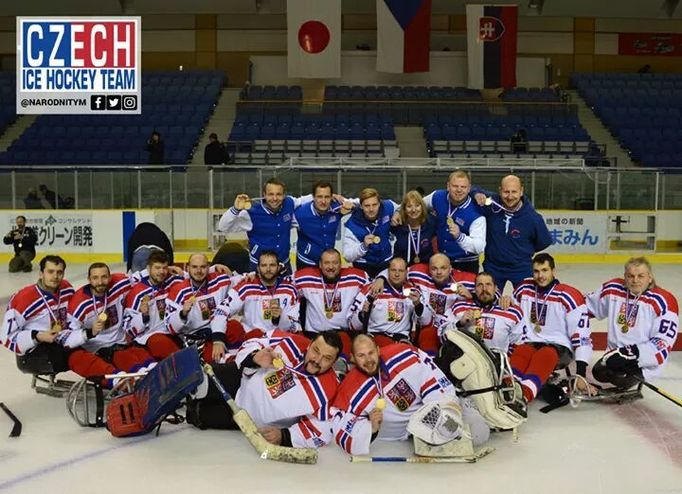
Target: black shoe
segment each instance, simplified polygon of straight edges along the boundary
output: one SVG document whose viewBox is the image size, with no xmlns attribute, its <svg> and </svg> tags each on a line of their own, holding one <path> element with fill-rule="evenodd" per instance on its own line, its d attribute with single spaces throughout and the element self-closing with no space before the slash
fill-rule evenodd
<svg viewBox="0 0 682 494">
<path fill-rule="evenodd" d="M 205 431 L 206 427 L 201 424 L 199 417 L 199 412 L 200 400 L 193 400 L 189 399 L 186 404 L 186 409 L 185 420 L 190 424 Z"/>
</svg>

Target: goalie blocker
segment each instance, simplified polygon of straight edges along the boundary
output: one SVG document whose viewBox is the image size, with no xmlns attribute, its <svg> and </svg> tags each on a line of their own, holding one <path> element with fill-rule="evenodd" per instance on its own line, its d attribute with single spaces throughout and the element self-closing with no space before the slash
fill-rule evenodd
<svg viewBox="0 0 682 494">
<path fill-rule="evenodd" d="M 444 332 L 445 340 L 435 361 L 445 374 L 454 378 L 455 385 L 460 391 L 460 396 L 469 396 L 491 429 L 513 430 L 526 420 L 526 413 L 520 390 L 515 384 L 506 355 L 488 349 L 477 336 L 466 330 L 460 330 L 452 326 Z"/>
</svg>

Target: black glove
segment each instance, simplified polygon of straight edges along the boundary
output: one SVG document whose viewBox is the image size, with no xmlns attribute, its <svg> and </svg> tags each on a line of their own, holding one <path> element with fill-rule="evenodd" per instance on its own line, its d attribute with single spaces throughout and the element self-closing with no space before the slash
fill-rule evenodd
<svg viewBox="0 0 682 494">
<path fill-rule="evenodd" d="M 637 345 L 627 345 L 610 351 L 605 354 L 603 358 L 604 365 L 609 369 L 615 372 L 628 374 L 630 375 L 640 373 L 638 360 L 639 356 L 639 351 Z"/>
</svg>

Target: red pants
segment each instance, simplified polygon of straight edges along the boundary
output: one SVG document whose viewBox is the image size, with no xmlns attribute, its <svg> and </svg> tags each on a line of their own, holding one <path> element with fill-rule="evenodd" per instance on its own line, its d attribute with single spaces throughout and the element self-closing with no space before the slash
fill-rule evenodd
<svg viewBox="0 0 682 494">
<path fill-rule="evenodd" d="M 224 340 L 227 350 L 237 350 L 246 339 L 245 331 L 242 324 L 236 320 L 229 320 L 227 324 Z M 205 362 L 213 362 L 212 352 L 213 348 L 213 341 L 205 341 L 202 354 Z"/>
<path fill-rule="evenodd" d="M 432 324 L 419 329 L 416 343 L 418 348 L 432 356 L 437 355 L 440 347 L 440 341 L 437 330 Z"/>
<path fill-rule="evenodd" d="M 559 355 L 556 349 L 551 346 L 545 346 L 538 348 L 530 344 L 523 344 L 515 347 L 510 358 L 510 362 L 514 373 L 519 379 L 522 387 L 524 397 L 528 403 L 535 398 L 547 380 L 554 370 L 559 360 Z"/>
<path fill-rule="evenodd" d="M 89 378 L 97 376 L 103 376 L 107 374 L 113 374 L 121 371 L 128 372 L 135 372 L 140 368 L 154 362 L 154 359 L 144 348 L 131 346 L 113 352 L 112 363 L 108 362 L 94 353 L 79 348 L 71 352 L 68 358 L 68 365 L 70 369 L 82 377 Z"/>
<path fill-rule="evenodd" d="M 156 333 L 149 338 L 145 344 L 145 346 L 151 355 L 156 359 L 160 361 L 166 358 L 180 349 L 180 344 L 171 335 L 160 333 Z"/>
</svg>

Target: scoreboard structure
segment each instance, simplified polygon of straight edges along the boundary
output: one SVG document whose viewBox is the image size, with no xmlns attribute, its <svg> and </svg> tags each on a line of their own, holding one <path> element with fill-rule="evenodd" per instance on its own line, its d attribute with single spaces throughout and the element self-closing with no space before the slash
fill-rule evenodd
<svg viewBox="0 0 682 494">
<path fill-rule="evenodd" d="M 17 17 L 17 87 L 16 106 L 18 114 L 141 114 L 141 17 Z"/>
</svg>

